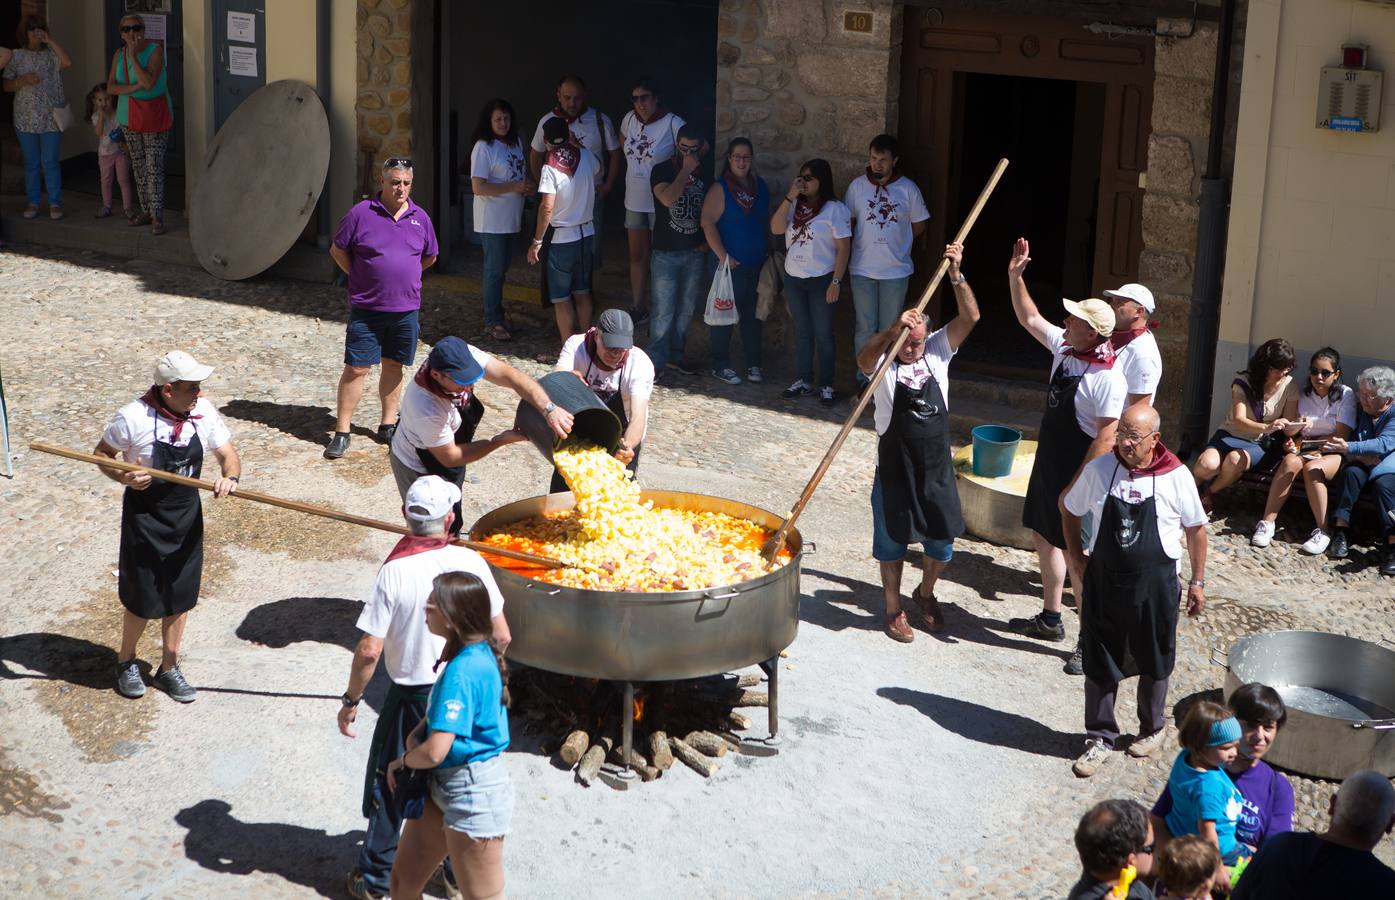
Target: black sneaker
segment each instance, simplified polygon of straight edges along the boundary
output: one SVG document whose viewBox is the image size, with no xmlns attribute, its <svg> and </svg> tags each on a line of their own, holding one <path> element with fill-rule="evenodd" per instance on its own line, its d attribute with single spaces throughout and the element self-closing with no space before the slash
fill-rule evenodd
<svg viewBox="0 0 1395 900">
<path fill-rule="evenodd" d="M 1395 576 L 1395 545 L 1387 544 L 1381 551 L 1381 561 L 1379 565 L 1379 571 L 1381 575 L 1388 576 Z"/>
<path fill-rule="evenodd" d="M 1083 659 L 1081 645 L 1078 639 L 1075 647 L 1062 669 L 1065 674 L 1076 676 L 1083 675 Z"/>
<path fill-rule="evenodd" d="M 118 662 L 116 666 L 116 691 L 124 697 L 134 699 L 142 697 L 146 692 L 146 687 L 141 676 L 136 659 L 132 658 L 124 663 Z"/>
<path fill-rule="evenodd" d="M 165 692 L 173 699 L 181 703 L 190 703 L 196 699 L 196 691 L 185 679 L 177 665 L 167 671 L 161 670 L 157 672 L 153 680 L 154 685 Z"/>
<path fill-rule="evenodd" d="M 390 424 L 379 424 L 377 431 L 377 439 L 379 443 L 387 445 L 391 444 L 397 428 L 397 422 Z"/>
<path fill-rule="evenodd" d="M 343 457 L 347 451 L 350 441 L 350 435 L 347 433 L 336 432 L 325 450 L 323 454 L 324 458 L 333 460 Z"/>
<path fill-rule="evenodd" d="M 1338 528 L 1333 531 L 1327 551 L 1327 556 L 1332 559 L 1342 560 L 1348 558 L 1351 551 L 1346 528 Z"/>
<path fill-rule="evenodd" d="M 813 390 L 809 383 L 803 379 L 798 379 L 782 392 L 783 399 L 793 399 L 812 394 Z"/>
<path fill-rule="evenodd" d="M 1059 642 L 1065 639 L 1064 624 L 1048 625 L 1040 613 L 1029 618 L 1011 618 L 1007 624 L 1008 629 L 1015 633 L 1054 642 Z"/>
</svg>

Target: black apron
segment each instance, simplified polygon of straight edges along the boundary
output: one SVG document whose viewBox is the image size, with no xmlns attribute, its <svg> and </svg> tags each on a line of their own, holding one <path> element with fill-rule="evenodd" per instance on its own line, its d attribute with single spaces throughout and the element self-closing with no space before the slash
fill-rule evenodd
<svg viewBox="0 0 1395 900">
<path fill-rule="evenodd" d="M 458 445 L 468 444 L 472 442 L 485 409 L 472 390 L 464 408 L 461 412 L 461 422 L 454 434 L 454 443 Z M 458 487 L 463 487 L 466 472 L 466 466 L 450 467 L 443 465 L 427 448 L 416 448 L 416 454 L 427 475 L 436 475 Z M 453 507 L 455 517 L 450 527 L 450 532 L 453 536 L 459 533 L 463 525 L 462 512 L 462 503 L 458 501 Z"/>
<path fill-rule="evenodd" d="M 923 543 L 928 540 L 945 540 L 959 537 L 965 531 L 952 461 L 946 404 L 941 390 L 932 374 L 920 389 L 913 390 L 897 380 L 895 387 L 891 421 L 878 443 L 878 470 L 881 480 L 884 516 L 888 535 L 899 544 Z"/>
<path fill-rule="evenodd" d="M 593 387 L 593 391 L 597 396 L 619 419 L 622 435 L 628 427 L 629 421 L 624 407 L 623 398 L 619 389 L 609 392 L 598 391 Z M 566 492 L 570 490 L 560 472 L 555 467 L 549 486 L 549 493 L 555 493 Z M 632 473 L 637 473 L 641 450 L 640 446 L 633 447 L 634 455 L 626 467 Z M 588 363 L 587 375 L 589 375 L 594 365 L 593 361 Z"/>
<path fill-rule="evenodd" d="M 118 591 L 121 604 L 131 613 L 146 620 L 184 614 L 196 605 L 201 584 L 203 556 L 203 522 L 201 502 L 198 489 L 156 479 L 143 492 L 127 488 L 123 494 L 119 559 Z M 155 440 L 152 450 L 151 468 L 199 479 L 204 455 L 200 437 L 196 430 L 185 448 Z"/>
<path fill-rule="evenodd" d="M 1159 680 L 1169 677 L 1174 668 L 1180 593 L 1177 562 L 1166 553 L 1160 541 L 1156 502 L 1156 479 L 1154 475 L 1154 496 L 1134 505 L 1111 495 L 1106 497 L 1093 550 L 1084 573 L 1084 599 L 1081 621 L 1082 664 L 1085 676 L 1097 682 L 1115 683 L 1136 674 Z M 1119 471 L 1117 464 L 1110 488 Z"/>
<path fill-rule="evenodd" d="M 1058 505 L 1060 497 L 1078 470 L 1093 440 L 1092 436 L 1082 432 L 1076 420 L 1076 394 L 1083 375 L 1064 375 L 1066 361 L 1062 360 L 1049 384 L 1046 407 L 1039 430 L 1037 453 L 1034 460 L 1024 504 L 1022 524 L 1046 538 L 1054 547 L 1065 549 L 1065 543 L 1061 512 Z"/>
</svg>

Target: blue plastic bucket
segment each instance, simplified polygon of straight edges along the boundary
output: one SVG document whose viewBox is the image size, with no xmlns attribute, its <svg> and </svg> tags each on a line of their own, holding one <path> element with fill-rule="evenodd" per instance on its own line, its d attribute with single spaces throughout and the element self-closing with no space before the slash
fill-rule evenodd
<svg viewBox="0 0 1395 900">
<path fill-rule="evenodd" d="M 1003 477 L 1010 474 L 1018 445 L 1022 438 L 1022 433 L 1013 428 L 999 425 L 980 425 L 972 428 L 972 470 L 975 475 L 985 477 Z"/>
</svg>

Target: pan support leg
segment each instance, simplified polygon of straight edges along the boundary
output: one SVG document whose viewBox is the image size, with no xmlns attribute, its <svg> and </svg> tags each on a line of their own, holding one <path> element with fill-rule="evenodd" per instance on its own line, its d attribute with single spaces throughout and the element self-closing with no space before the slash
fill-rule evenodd
<svg viewBox="0 0 1395 900">
<path fill-rule="evenodd" d="M 636 777 L 631 767 L 631 752 L 633 744 L 634 704 L 634 686 L 632 682 L 626 681 L 623 685 L 622 734 L 620 777 L 627 779 L 632 779 Z"/>
<path fill-rule="evenodd" d="M 764 742 L 770 746 L 778 746 L 780 742 L 778 734 L 778 727 L 779 665 L 780 659 L 778 655 L 758 664 L 768 677 L 768 726 L 769 736 Z"/>
</svg>

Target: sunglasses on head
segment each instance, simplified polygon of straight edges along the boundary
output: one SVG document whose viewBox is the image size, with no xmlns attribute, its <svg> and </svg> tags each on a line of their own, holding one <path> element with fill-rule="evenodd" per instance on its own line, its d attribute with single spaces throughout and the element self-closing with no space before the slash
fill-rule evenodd
<svg viewBox="0 0 1395 900">
<path fill-rule="evenodd" d="M 636 103 L 646 101 L 653 98 L 654 94 L 645 92 L 645 93 L 632 94 L 631 100 Z"/>
<path fill-rule="evenodd" d="M 144 24 L 137 24 L 133 25 L 120 26 L 120 33 L 143 33 L 145 29 Z"/>
<path fill-rule="evenodd" d="M 1329 370 L 1316 367 L 1310 367 L 1309 372 L 1310 376 L 1319 377 L 1324 379 L 1332 376 L 1335 374 L 1335 370 Z"/>
<path fill-rule="evenodd" d="M 410 169 L 414 167 L 411 159 L 406 157 L 389 157 L 384 164 L 384 168 L 388 169 L 401 168 L 405 168 Z"/>
</svg>

